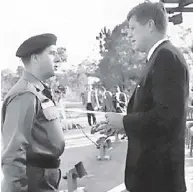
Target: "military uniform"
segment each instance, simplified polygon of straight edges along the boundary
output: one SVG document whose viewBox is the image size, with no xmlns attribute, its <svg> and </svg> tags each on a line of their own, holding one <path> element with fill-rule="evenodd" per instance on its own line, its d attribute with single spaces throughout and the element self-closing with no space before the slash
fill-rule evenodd
<svg viewBox="0 0 193 192">
<path fill-rule="evenodd" d="M 59 168 L 60 162 L 60 157 L 64 150 L 65 144 L 64 137 L 58 111 L 49 89 L 39 80 L 30 73 L 25 70 L 23 76 L 9 92 L 5 98 L 2 108 L 2 137 L 3 141 L 2 160 L 2 170 L 4 175 L 4 179 L 2 183 L 2 192 L 52 192 L 57 190 L 61 176 L 61 173 Z"/>
</svg>

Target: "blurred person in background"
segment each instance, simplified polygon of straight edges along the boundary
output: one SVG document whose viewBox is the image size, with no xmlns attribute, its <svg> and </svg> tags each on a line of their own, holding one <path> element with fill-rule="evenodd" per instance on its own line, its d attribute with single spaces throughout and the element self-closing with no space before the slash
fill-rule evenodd
<svg viewBox="0 0 193 192">
<path fill-rule="evenodd" d="M 89 126 L 91 126 L 95 124 L 96 124 L 96 116 L 92 111 L 97 110 L 100 108 L 97 94 L 96 90 L 93 90 L 93 86 L 90 84 L 89 84 L 86 89 L 86 91 L 84 95 L 85 99 L 84 98 L 85 103 L 84 103 L 86 106 L 86 110 L 90 111 L 92 112 L 91 113 L 87 113 L 88 122 Z"/>
</svg>

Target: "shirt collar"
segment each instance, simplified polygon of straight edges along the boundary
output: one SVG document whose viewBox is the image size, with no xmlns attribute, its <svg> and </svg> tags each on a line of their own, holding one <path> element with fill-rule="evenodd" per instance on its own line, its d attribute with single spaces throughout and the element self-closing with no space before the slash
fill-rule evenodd
<svg viewBox="0 0 193 192">
<path fill-rule="evenodd" d="M 24 71 L 23 74 L 23 78 L 27 81 L 34 85 L 39 91 L 43 91 L 45 87 L 44 86 L 40 80 L 30 73 L 26 71 Z"/>
<path fill-rule="evenodd" d="M 166 38 L 164 38 L 160 40 L 155 43 L 149 51 L 147 57 L 148 62 L 149 60 L 157 47 L 165 41 L 169 40 Z"/>
</svg>

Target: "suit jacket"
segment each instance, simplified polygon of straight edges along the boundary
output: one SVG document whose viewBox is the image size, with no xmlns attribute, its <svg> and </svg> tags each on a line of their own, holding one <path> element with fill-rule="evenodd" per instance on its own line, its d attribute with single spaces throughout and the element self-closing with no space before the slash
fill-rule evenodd
<svg viewBox="0 0 193 192">
<path fill-rule="evenodd" d="M 91 93 L 91 103 L 93 108 L 97 107 L 95 106 L 99 107 L 98 95 L 97 95 L 96 91 L 92 90 Z M 84 102 L 85 106 L 88 102 L 87 103 L 88 99 L 88 92 L 89 91 L 85 92 L 84 96 L 85 98 L 84 100 L 85 104 Z"/>
<path fill-rule="evenodd" d="M 169 41 L 166 41 L 157 47 L 150 59 L 134 92 L 129 102 L 127 109 L 127 114 L 123 119 L 124 127 L 126 134 L 128 137 L 128 146 L 125 171 L 125 182 L 126 188 L 132 192 L 142 192 L 146 191 L 151 192 L 167 192 L 172 191 L 179 192 L 186 191 L 184 175 L 184 133 L 186 122 L 186 113 L 189 88 L 189 76 L 186 62 L 183 56 Z"/>
</svg>

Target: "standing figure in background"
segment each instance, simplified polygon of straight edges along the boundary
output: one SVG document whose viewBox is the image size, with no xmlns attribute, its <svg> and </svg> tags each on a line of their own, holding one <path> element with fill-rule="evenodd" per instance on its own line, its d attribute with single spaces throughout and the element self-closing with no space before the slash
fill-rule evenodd
<svg viewBox="0 0 193 192">
<path fill-rule="evenodd" d="M 68 125 L 67 120 L 65 108 L 66 108 L 66 95 L 67 87 L 66 87 L 59 85 L 56 90 L 54 90 L 56 98 L 57 98 L 57 105 L 59 110 L 61 123 L 62 125 L 63 130 L 67 130 L 68 129 Z"/>
<path fill-rule="evenodd" d="M 127 103 L 127 99 L 126 94 L 120 91 L 120 87 L 116 85 L 116 86 L 113 87 L 113 105 L 116 111 L 116 113 L 121 113 L 125 112 L 126 105 Z"/>
<path fill-rule="evenodd" d="M 85 101 L 85 93 L 83 92 L 80 93 L 80 98 L 83 105 L 84 105 Z"/>
<path fill-rule="evenodd" d="M 113 105 L 113 99 L 112 94 L 109 90 L 108 92 L 105 87 L 103 87 L 101 88 L 102 96 L 102 111 L 107 112 L 115 112 L 115 109 Z"/>
<path fill-rule="evenodd" d="M 113 105 L 114 108 L 116 113 L 124 113 L 126 109 L 127 99 L 126 94 L 120 91 L 120 87 L 117 85 L 113 87 L 112 101 Z M 124 133 L 124 130 L 120 130 L 122 131 L 117 131 L 115 134 L 116 141 L 117 140 L 119 140 L 118 136 L 119 134 L 123 134 L 124 135 L 120 138 L 123 139 L 126 137 L 125 131 Z"/>
<path fill-rule="evenodd" d="M 86 105 L 86 109 L 89 111 L 93 111 L 99 109 L 99 105 L 97 93 L 95 90 L 94 91 L 92 85 L 88 85 L 87 89 L 85 95 L 84 93 L 85 98 L 84 100 Z M 87 113 L 88 122 L 89 126 L 93 126 L 91 125 L 96 124 L 96 117 L 94 113 Z"/>
</svg>

